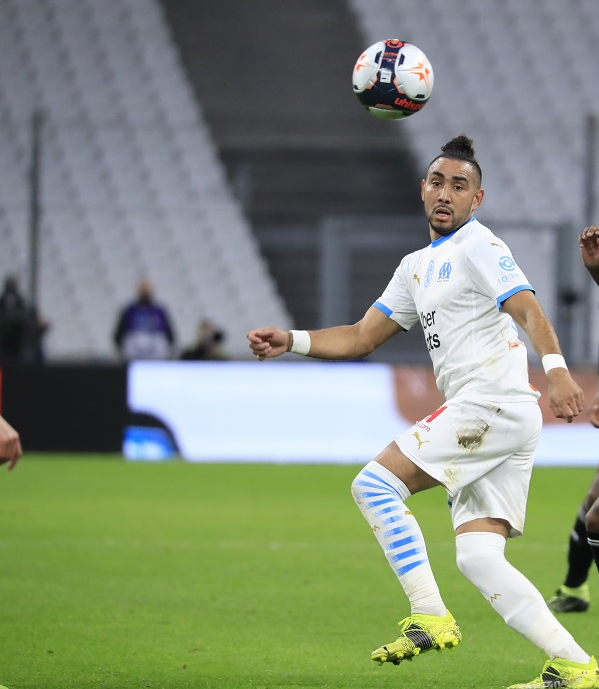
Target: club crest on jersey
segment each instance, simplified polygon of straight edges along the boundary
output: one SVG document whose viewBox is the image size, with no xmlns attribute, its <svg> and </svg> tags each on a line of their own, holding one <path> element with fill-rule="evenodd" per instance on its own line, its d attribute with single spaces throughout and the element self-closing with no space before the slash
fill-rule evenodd
<svg viewBox="0 0 599 689">
<path fill-rule="evenodd" d="M 426 288 L 430 285 L 434 271 L 434 269 L 435 265 L 434 260 L 431 260 L 427 268 L 425 276 L 424 283 L 425 288 Z"/>
<path fill-rule="evenodd" d="M 448 281 L 450 277 L 452 269 L 450 261 L 446 260 L 443 264 L 439 270 L 437 282 Z"/>
</svg>

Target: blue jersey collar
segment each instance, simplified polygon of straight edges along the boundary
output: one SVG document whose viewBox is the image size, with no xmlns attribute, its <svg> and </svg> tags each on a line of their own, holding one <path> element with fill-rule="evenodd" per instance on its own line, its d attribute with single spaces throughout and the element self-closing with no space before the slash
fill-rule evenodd
<svg viewBox="0 0 599 689">
<path fill-rule="evenodd" d="M 466 225 L 471 222 L 476 220 L 476 216 L 473 216 L 461 226 L 456 229 L 451 233 L 445 236 L 443 236 L 438 239 L 432 241 L 430 246 L 434 247 L 438 246 L 444 242 L 452 237 L 456 233 Z"/>
</svg>

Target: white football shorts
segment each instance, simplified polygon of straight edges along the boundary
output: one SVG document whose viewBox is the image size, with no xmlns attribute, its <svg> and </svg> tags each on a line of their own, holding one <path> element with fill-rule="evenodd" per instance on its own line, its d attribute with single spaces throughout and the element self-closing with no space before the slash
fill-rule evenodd
<svg viewBox="0 0 599 689">
<path fill-rule="evenodd" d="M 447 490 L 454 529 L 467 522 L 477 518 L 490 517 L 507 520 L 511 526 L 510 537 L 520 536 L 523 532 L 527 500 L 535 450 L 542 426 L 541 412 L 536 400 L 500 403 L 485 400 L 471 401 L 455 399 L 447 402 L 434 412 L 395 438 L 396 442 L 403 454 L 428 474 L 442 483 Z"/>
</svg>

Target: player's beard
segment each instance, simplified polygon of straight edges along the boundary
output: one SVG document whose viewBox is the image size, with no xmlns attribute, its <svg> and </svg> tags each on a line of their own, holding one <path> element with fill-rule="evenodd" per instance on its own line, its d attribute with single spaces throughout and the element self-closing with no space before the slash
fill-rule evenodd
<svg viewBox="0 0 599 689">
<path fill-rule="evenodd" d="M 446 209 L 446 206 L 435 205 L 431 210 L 427 212 L 427 219 L 432 230 L 441 236 L 446 236 L 451 234 L 462 226 L 468 220 L 470 216 L 466 215 L 463 217 L 456 217 L 450 209 L 447 210 L 452 220 L 449 224 L 445 223 L 439 223 L 435 218 L 435 212 L 440 208 Z"/>
</svg>

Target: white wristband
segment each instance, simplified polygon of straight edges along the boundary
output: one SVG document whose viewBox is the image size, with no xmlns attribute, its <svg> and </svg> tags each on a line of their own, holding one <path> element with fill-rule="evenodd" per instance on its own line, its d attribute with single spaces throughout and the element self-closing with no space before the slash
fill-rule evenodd
<svg viewBox="0 0 599 689">
<path fill-rule="evenodd" d="M 305 355 L 309 353 L 311 345 L 311 339 L 308 331 L 304 330 L 290 330 L 293 340 L 289 351 L 296 354 Z"/>
<path fill-rule="evenodd" d="M 544 370 L 546 374 L 551 370 L 555 368 L 568 368 L 564 358 L 561 354 L 553 354 L 548 354 L 542 357 L 542 363 Z"/>
</svg>

